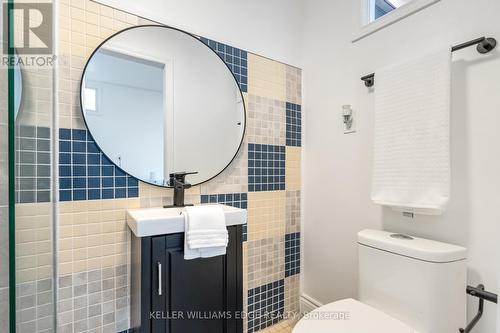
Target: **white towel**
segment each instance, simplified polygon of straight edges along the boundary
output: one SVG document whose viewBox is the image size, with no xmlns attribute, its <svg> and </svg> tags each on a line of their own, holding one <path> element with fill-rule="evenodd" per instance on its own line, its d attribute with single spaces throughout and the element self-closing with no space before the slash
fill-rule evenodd
<svg viewBox="0 0 500 333">
<path fill-rule="evenodd" d="M 184 208 L 183 213 L 185 220 L 184 259 L 188 260 L 198 258 L 206 258 L 226 254 L 226 250 L 228 243 L 228 233 L 226 225 L 224 210 L 218 205 L 201 205 L 199 206 L 189 206 Z"/>
<path fill-rule="evenodd" d="M 397 210 L 425 214 L 441 214 L 446 208 L 450 195 L 450 133 L 451 55 L 450 48 L 406 62 L 389 66 L 376 71 L 375 104 L 375 126 L 374 157 L 372 187 L 372 199 L 375 203 L 392 207 Z"/>
</svg>

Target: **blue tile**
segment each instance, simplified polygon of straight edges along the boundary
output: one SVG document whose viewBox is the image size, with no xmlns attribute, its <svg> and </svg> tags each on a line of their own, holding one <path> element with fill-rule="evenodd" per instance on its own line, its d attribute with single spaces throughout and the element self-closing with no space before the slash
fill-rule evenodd
<svg viewBox="0 0 500 333">
<path fill-rule="evenodd" d="M 60 153 L 59 156 L 59 164 L 64 164 L 68 165 L 71 164 L 71 153 Z"/>
<path fill-rule="evenodd" d="M 73 193 L 73 200 L 87 200 L 86 191 L 87 190 L 73 190 L 72 195 Z"/>
<path fill-rule="evenodd" d="M 300 273 L 300 232 L 297 233 L 285 234 L 285 277 L 293 276 Z"/>
<path fill-rule="evenodd" d="M 287 102 L 286 105 L 286 146 L 292 146 L 301 147 L 301 107 L 300 105 Z"/>
<path fill-rule="evenodd" d="M 73 182 L 73 188 L 78 189 L 82 189 L 87 187 L 87 179 L 85 178 L 73 178 L 72 184 Z"/>
<path fill-rule="evenodd" d="M 131 197 L 138 197 L 139 193 L 138 184 L 138 180 L 119 169 L 107 158 L 103 155 L 93 140 L 88 131 L 79 129 L 59 129 L 59 144 L 60 148 L 59 163 L 60 163 L 59 170 L 60 175 L 59 182 L 61 201 L 80 200 L 90 200 L 107 199 Z M 41 192 L 38 196 L 40 200 L 44 200 L 46 194 Z M 45 135 L 43 131 L 39 131 L 41 136 Z M 25 167 L 23 173 L 30 171 Z M 45 169 L 40 169 L 39 173 L 43 173 Z M 25 154 L 27 158 L 31 157 Z M 47 170 L 51 169 L 47 166 Z"/>
<path fill-rule="evenodd" d="M 82 141 L 86 141 L 87 139 L 87 132 L 86 130 L 78 129 L 73 129 L 72 132 L 72 140 Z"/>
<path fill-rule="evenodd" d="M 86 153 L 86 144 L 85 142 L 73 141 L 72 142 L 72 151 L 75 152 L 79 152 Z"/>
<path fill-rule="evenodd" d="M 228 66 L 231 70 L 235 76 L 239 84 L 240 88 L 243 92 L 247 92 L 248 90 L 246 78 L 248 75 L 247 52 L 215 41 L 210 40 L 206 38 L 201 38 L 202 43 L 203 42 L 213 49 L 223 60 Z M 245 81 L 242 79 L 245 78 Z"/>
<path fill-rule="evenodd" d="M 116 177 L 124 177 L 128 175 L 120 169 L 116 167 L 115 166 L 115 170 L 114 172 Z"/>
<path fill-rule="evenodd" d="M 88 201 L 89 200 L 96 200 L 101 199 L 101 191 L 98 189 L 89 189 L 87 192 Z"/>
<path fill-rule="evenodd" d="M 61 177 L 59 179 L 59 188 L 62 189 L 71 189 L 72 187 L 72 180 L 71 178 Z"/>
<path fill-rule="evenodd" d="M 128 178 L 127 176 L 127 185 L 131 187 L 137 187 L 138 185 L 138 180 L 135 178 L 129 176 Z"/>
<path fill-rule="evenodd" d="M 128 193 L 127 193 L 129 198 L 134 197 L 138 197 L 139 195 L 139 191 L 138 187 L 129 187 L 128 189 Z"/>
<path fill-rule="evenodd" d="M 100 152 L 96 144 L 92 142 L 87 142 L 87 153 L 98 153 Z"/>
<path fill-rule="evenodd" d="M 72 199 L 72 194 L 71 190 L 60 190 L 59 193 L 59 200 L 62 201 L 71 201 Z"/>
<path fill-rule="evenodd" d="M 113 177 L 105 177 L 103 178 L 102 179 L 102 187 L 108 187 L 106 188 L 113 187 L 114 187 L 114 181 Z"/>
<path fill-rule="evenodd" d="M 114 190 L 112 189 L 102 189 L 102 199 L 113 199 L 114 197 Z"/>
<path fill-rule="evenodd" d="M 73 166 L 72 168 L 73 176 L 76 177 L 81 177 L 86 176 L 86 167 L 84 166 Z"/>
<path fill-rule="evenodd" d="M 102 187 L 101 186 L 101 178 L 99 177 L 89 177 L 87 181 L 88 184 L 88 188 L 93 188 L 93 189 Z"/>
<path fill-rule="evenodd" d="M 72 171 L 71 166 L 59 166 L 59 175 L 62 177 L 71 177 L 72 175 Z"/>
<path fill-rule="evenodd" d="M 115 177 L 115 187 L 125 187 L 126 185 L 126 177 Z"/>
<path fill-rule="evenodd" d="M 273 191 L 285 189 L 285 159 L 284 146 L 280 146 L 257 144 L 249 144 L 248 147 L 249 158 L 248 163 L 248 184 L 250 192 L 263 191 Z M 283 174 L 283 178 L 279 176 Z"/>
<path fill-rule="evenodd" d="M 114 176 L 114 166 L 102 166 L 101 168 L 101 172 L 102 176 Z"/>
<path fill-rule="evenodd" d="M 94 154 L 90 153 L 92 154 L 87 154 L 87 163 L 90 165 L 100 165 L 101 155 L 99 154 Z"/>
<path fill-rule="evenodd" d="M 73 153 L 72 156 L 72 163 L 75 164 L 82 165 L 86 165 L 87 163 L 86 154 L 82 153 Z"/>
<path fill-rule="evenodd" d="M 97 177 L 101 175 L 100 170 L 101 172 L 101 168 L 98 166 L 88 166 L 87 169 L 87 173 L 89 177 Z"/>
<path fill-rule="evenodd" d="M 70 129 L 60 128 L 59 131 L 59 139 L 62 140 L 71 140 L 71 131 Z"/>
<path fill-rule="evenodd" d="M 62 152 L 71 152 L 71 141 L 59 141 L 59 151 Z"/>
<path fill-rule="evenodd" d="M 248 312 L 247 320 L 248 332 L 255 332 L 277 323 L 283 319 L 284 319 L 284 280 L 280 280 L 252 289 L 248 290 L 248 303 L 247 303 L 249 314 Z"/>
<path fill-rule="evenodd" d="M 116 188 L 115 191 L 115 198 L 126 198 L 127 196 L 126 188 Z"/>
</svg>

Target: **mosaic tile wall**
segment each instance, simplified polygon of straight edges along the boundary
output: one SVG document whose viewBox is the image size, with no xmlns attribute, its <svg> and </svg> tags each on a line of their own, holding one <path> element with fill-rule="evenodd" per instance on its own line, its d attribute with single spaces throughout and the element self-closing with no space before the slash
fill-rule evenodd
<svg viewBox="0 0 500 333">
<path fill-rule="evenodd" d="M 56 286 L 58 290 L 57 316 L 59 332 L 120 332 L 129 328 L 130 287 L 129 282 L 129 231 L 126 226 L 125 213 L 128 208 L 157 207 L 172 202 L 172 191 L 144 184 L 120 172 L 96 148 L 87 132 L 80 114 L 79 99 L 80 78 L 86 61 L 94 48 L 114 32 L 134 25 L 151 23 L 135 16 L 86 0 L 66 0 L 58 2 L 59 66 L 58 87 L 59 128 L 54 138 L 39 128 L 50 128 L 50 87 L 39 86 L 26 106 L 27 125 L 34 128 L 20 134 L 19 139 L 31 139 L 27 148 L 19 141 L 19 154 L 26 152 L 19 160 L 20 177 L 28 178 L 19 189 L 19 205 L 26 208 L 19 210 L 18 224 L 20 229 L 18 244 L 22 247 L 18 259 L 23 278 L 20 284 L 19 315 L 26 332 L 50 332 L 48 301 Z M 247 110 L 247 135 L 235 160 L 221 175 L 207 183 L 188 189 L 186 199 L 189 203 L 219 202 L 248 209 L 249 215 L 244 234 L 244 309 L 255 315 L 244 322 L 245 332 L 255 332 L 280 322 L 290 312 L 298 312 L 300 273 L 300 206 L 301 114 L 301 70 L 215 41 L 201 38 L 224 59 L 235 75 L 243 91 Z M 51 152 L 44 147 L 45 141 L 58 140 L 60 151 L 58 158 L 60 175 L 59 182 L 58 281 L 51 280 L 51 237 L 50 198 L 45 196 L 46 186 L 44 168 L 37 167 L 50 165 L 41 163 Z M 25 174 L 23 166 L 32 164 L 35 155 L 35 173 Z M 42 83 L 44 77 L 39 73 L 33 76 Z M 31 141 L 43 140 L 41 147 Z M 294 252 L 287 257 L 287 250 Z"/>
</svg>

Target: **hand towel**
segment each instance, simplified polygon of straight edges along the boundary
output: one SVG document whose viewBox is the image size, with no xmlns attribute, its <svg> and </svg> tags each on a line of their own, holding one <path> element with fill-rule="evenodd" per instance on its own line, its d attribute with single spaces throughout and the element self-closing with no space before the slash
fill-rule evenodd
<svg viewBox="0 0 500 333">
<path fill-rule="evenodd" d="M 198 258 L 206 258 L 225 254 L 228 242 L 228 233 L 226 225 L 224 210 L 218 205 L 200 205 L 186 207 L 183 211 L 185 222 L 184 259 L 188 260 Z"/>
<path fill-rule="evenodd" d="M 374 156 L 371 198 L 375 203 L 392 207 L 400 211 L 434 215 L 443 213 L 450 198 L 450 135 L 451 53 L 449 48 L 415 59 L 376 70 L 375 105 L 375 123 Z"/>
</svg>

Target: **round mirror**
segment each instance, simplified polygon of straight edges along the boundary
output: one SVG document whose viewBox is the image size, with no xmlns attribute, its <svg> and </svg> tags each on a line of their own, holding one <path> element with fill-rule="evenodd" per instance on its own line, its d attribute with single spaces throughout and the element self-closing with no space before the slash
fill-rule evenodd
<svg viewBox="0 0 500 333">
<path fill-rule="evenodd" d="M 149 25 L 129 28 L 110 37 L 95 50 L 86 64 L 81 84 L 81 106 L 84 119 L 93 138 L 106 157 L 127 173 L 147 183 L 163 186 L 171 186 L 170 174 L 184 172 L 197 172 L 187 176 L 186 181 L 194 185 L 208 181 L 223 171 L 233 160 L 243 140 L 245 128 L 245 108 L 242 94 L 235 78 L 228 66 L 214 51 L 197 38 L 185 32 L 170 27 Z"/>
</svg>

